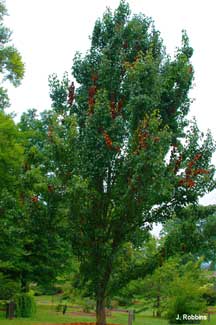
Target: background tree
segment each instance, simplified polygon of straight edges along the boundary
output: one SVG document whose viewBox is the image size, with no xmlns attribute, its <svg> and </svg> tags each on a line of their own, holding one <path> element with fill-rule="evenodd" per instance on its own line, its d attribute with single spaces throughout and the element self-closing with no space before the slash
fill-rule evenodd
<svg viewBox="0 0 216 325">
<path fill-rule="evenodd" d="M 0 272 L 3 279 L 5 275 L 6 277 L 4 282 L 6 287 L 13 283 L 11 290 L 4 290 L 4 285 L 1 290 L 8 293 L 13 294 L 15 288 L 19 287 L 19 270 L 22 264 L 21 260 L 23 253 L 22 234 L 23 236 L 23 221 L 21 217 L 21 208 L 19 204 L 19 194 L 21 171 L 23 160 L 23 155 L 22 136 L 20 132 L 10 116 L 6 115 L 4 112 L 0 112 L 0 221 L 0 243 L 1 247 L 0 256 Z M 16 246 L 14 246 L 14 241 L 16 241 Z"/>
<path fill-rule="evenodd" d="M 190 262 L 185 265 L 181 265 L 177 274 L 175 274 L 173 283 L 170 283 L 167 297 L 166 316 L 172 324 L 179 323 L 184 323 L 183 314 L 192 315 L 198 315 L 203 313 L 206 309 L 206 302 L 203 296 L 206 290 L 205 285 L 207 278 L 202 273 L 200 269 L 200 263 L 195 264 L 192 262 Z M 177 314 L 181 320 L 176 320 Z"/>
<path fill-rule="evenodd" d="M 32 281 L 44 288 L 48 288 L 54 284 L 58 276 L 68 271 L 68 267 L 72 265 L 72 254 L 69 246 L 67 221 L 66 217 L 67 207 L 63 199 L 63 186 L 57 172 L 58 166 L 58 161 L 50 149 L 53 145 L 48 134 L 49 130 L 49 124 L 52 119 L 52 112 L 45 112 L 40 116 L 37 115 L 36 110 L 32 109 L 22 115 L 19 127 L 25 139 L 24 144 L 24 159 L 21 182 L 20 193 L 20 202 L 25 223 L 24 233 L 25 241 L 24 245 L 25 251 L 23 259 L 27 267 L 21 271 L 22 289 L 28 292 L 28 286 Z"/>
<path fill-rule="evenodd" d="M 172 256 L 178 254 L 182 255 L 189 254 L 197 258 L 202 256 L 206 262 L 212 262 L 213 268 L 215 264 L 215 251 L 216 239 L 215 234 L 216 226 L 215 211 L 216 207 L 214 206 L 189 206 L 178 211 L 173 215 L 172 219 L 167 222 L 164 226 L 162 233 L 162 238 L 164 249 L 166 253 L 166 257 Z"/>
<path fill-rule="evenodd" d="M 0 90 L 0 222 L 0 244 L 1 248 L 0 255 L 0 271 L 1 293 L 1 299 L 6 298 L 10 298 L 19 288 L 19 273 L 18 271 L 21 266 L 21 258 L 23 253 L 22 236 L 22 230 L 20 214 L 20 207 L 18 203 L 19 193 L 19 179 L 23 158 L 22 137 L 11 116 L 7 115 L 3 110 L 9 106 L 9 101 L 6 90 L 1 85 Z M 7 12 L 4 1 L 0 1 L 0 70 L 1 82 L 8 80 L 15 86 L 19 84 L 24 74 L 24 65 L 20 55 L 16 48 L 10 44 L 11 31 L 3 25 L 3 19 Z M 13 245 L 16 241 L 16 246 Z"/>
<path fill-rule="evenodd" d="M 192 260 L 185 263 L 180 260 L 176 262 L 174 258 L 174 264 L 172 259 L 164 263 L 161 269 L 158 269 L 155 274 L 158 273 L 157 275 L 161 281 L 161 305 L 166 315 L 171 323 L 184 323 L 184 321 L 176 320 L 177 314 L 182 319 L 183 314 L 200 314 L 205 311 L 206 306 L 206 302 L 203 296 L 206 290 L 205 285 L 208 281 L 207 277 L 206 277 L 204 272 L 200 268 L 201 260 L 196 263 Z M 166 268 L 170 269 L 170 281 L 166 276 Z M 171 269 L 173 269 L 173 273 L 171 275 Z"/>
<path fill-rule="evenodd" d="M 113 297 L 114 301 L 118 301 L 120 305 L 126 305 L 133 304 L 133 301 L 143 297 L 143 290 L 140 290 L 140 282 L 142 282 L 145 277 L 153 273 L 160 265 L 161 258 L 160 260 L 159 244 L 157 239 L 149 234 L 149 235 L 138 247 L 134 247 L 133 243 L 128 243 L 124 245 L 124 249 L 120 250 L 119 255 L 121 258 L 116 261 L 117 266 L 115 270 L 111 276 L 109 287 L 110 291 L 108 296 Z M 128 250 L 126 253 L 125 250 L 128 246 Z M 119 269 L 118 273 L 115 271 Z M 142 291 L 142 294 L 139 293 Z"/>
<path fill-rule="evenodd" d="M 134 280 L 127 285 L 126 293 L 128 289 L 132 295 L 142 302 L 143 305 L 136 310 L 136 314 L 147 309 L 153 310 L 153 316 L 161 317 L 162 316 L 168 318 L 172 324 L 177 323 L 184 323 L 180 321 L 176 321 L 177 314 L 181 319 L 183 314 L 200 314 L 205 310 L 207 301 L 213 289 L 213 282 L 206 270 L 202 270 L 201 267 L 202 259 L 197 261 L 192 257 L 188 255 L 187 260 L 181 256 L 177 255 L 167 259 L 163 264 L 155 268 L 153 272 L 144 277 Z"/>
<path fill-rule="evenodd" d="M 70 86 L 65 78 L 61 83 L 55 75 L 50 80 L 50 92 L 56 117 L 50 129 L 53 143 L 53 152 L 58 153 L 58 161 L 62 169 L 56 169 L 62 180 L 66 178 L 65 189 L 65 202 L 69 203 L 70 233 L 73 249 L 80 262 L 80 275 L 86 287 L 96 300 L 97 324 L 105 324 L 105 302 L 111 291 L 109 290 L 112 277 L 118 267 L 117 260 L 120 251 L 127 241 L 134 243 L 136 231 L 140 228 L 147 232 L 155 221 L 163 221 L 170 217 L 170 211 L 186 205 L 190 202 L 196 202 L 199 196 L 214 188 L 214 168 L 209 163 L 215 146 L 209 132 L 204 138 L 193 121 L 187 131 L 183 128 L 189 124 L 186 118 L 190 103 L 188 94 L 193 78 L 193 69 L 189 60 L 193 51 L 189 45 L 187 35 L 183 33 L 182 46 L 177 52 L 173 61 L 166 53 L 159 35 L 150 19 L 141 14 L 130 17 L 129 6 L 123 0 L 113 15 L 110 9 L 106 11 L 102 19 L 96 21 L 91 40 L 91 48 L 83 58 L 79 52 L 74 58 L 73 74 L 80 86 L 75 92 L 73 82 Z"/>
<path fill-rule="evenodd" d="M 7 11 L 4 0 L 1 0 L 0 3 L 0 73 L 1 81 L 9 80 L 14 86 L 18 86 L 20 83 L 24 75 L 24 65 L 20 54 L 16 48 L 11 44 L 11 38 L 12 32 L 5 26 L 3 22 L 4 16 L 7 15 Z M 7 95 L 7 91 L 1 85 L 0 90 L 0 111 L 9 106 L 9 99 Z"/>
</svg>

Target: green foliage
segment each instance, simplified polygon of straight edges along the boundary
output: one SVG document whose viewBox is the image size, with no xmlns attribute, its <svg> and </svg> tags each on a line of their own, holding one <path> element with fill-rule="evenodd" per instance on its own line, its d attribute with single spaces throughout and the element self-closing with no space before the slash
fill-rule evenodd
<svg viewBox="0 0 216 325">
<path fill-rule="evenodd" d="M 171 256 L 177 254 L 192 254 L 197 257 L 203 256 L 205 261 L 215 263 L 216 258 L 215 253 L 215 244 L 216 246 L 215 235 L 216 223 L 215 219 L 216 207 L 214 206 L 193 206 L 191 205 L 186 208 L 178 210 L 173 216 L 173 218 L 166 223 L 163 229 L 162 234 L 162 239 L 164 248 L 166 252 L 166 257 Z"/>
<path fill-rule="evenodd" d="M 2 112 L 0 112 L 0 216 L 1 220 L 0 225 L 0 244 L 1 248 L 0 255 L 1 290 L 1 299 L 7 299 L 12 298 L 16 291 L 20 291 L 19 270 L 24 266 L 21 260 L 24 253 L 23 244 L 23 221 L 21 217 L 21 213 L 19 203 L 19 179 L 21 172 L 21 168 L 23 160 L 23 151 L 21 134 L 10 116 L 8 116 Z M 15 241 L 17 245 L 13 245 Z"/>
<path fill-rule="evenodd" d="M 17 177 L 20 172 L 21 166 L 23 159 L 23 149 L 21 143 L 21 135 L 17 127 L 14 123 L 11 117 L 6 115 L 2 112 L 0 112 L 0 184 L 1 190 L 5 188 L 12 190 L 17 182 Z"/>
<path fill-rule="evenodd" d="M 59 146 L 57 148 L 58 152 L 52 152 L 53 142 L 50 141 L 49 132 L 51 133 L 51 123 L 55 121 L 56 115 L 51 112 L 45 112 L 38 117 L 36 110 L 30 110 L 22 115 L 19 127 L 24 135 L 24 160 L 22 177 L 21 200 L 23 214 L 25 215 L 25 249 L 26 253 L 22 258 L 29 267 L 22 272 L 22 280 L 27 284 L 32 281 L 36 282 L 39 286 L 46 288 L 54 283 L 58 276 L 67 273 L 72 266 L 73 260 L 69 242 L 68 224 L 67 217 L 67 204 L 63 201 L 65 190 L 64 191 L 65 181 L 59 177 L 59 173 L 65 172 L 60 163 L 57 156 L 60 150 L 60 143 L 57 136 L 56 140 Z"/>
<path fill-rule="evenodd" d="M 214 306 L 216 303 L 216 280 L 214 276 L 210 271 L 209 273 L 209 277 L 210 281 L 205 286 L 205 291 L 203 295 L 203 297 L 205 300 L 208 306 Z"/>
<path fill-rule="evenodd" d="M 169 297 L 167 301 L 167 317 L 171 322 L 175 323 L 174 320 L 179 313 L 181 319 L 182 314 L 189 314 L 187 315 L 196 314 L 201 314 L 205 311 L 206 307 L 206 303 L 204 299 L 203 300 L 203 295 L 206 289 L 204 285 L 207 280 L 204 274 L 200 270 L 200 262 L 198 263 L 189 262 L 185 265 L 181 265 L 179 272 L 179 276 L 174 276 L 174 280 L 172 285 L 169 289 Z"/>
<path fill-rule="evenodd" d="M 115 297 L 115 301 L 117 301 L 119 306 L 128 306 L 132 304 L 133 300 L 131 294 L 131 292 L 126 290 L 127 289 L 122 289 L 119 295 Z"/>
<path fill-rule="evenodd" d="M 7 15 L 7 10 L 5 6 L 5 0 L 0 0 L 0 38 L 1 42 L 0 47 L 0 71 L 1 81 L 9 80 L 14 86 L 18 86 L 20 83 L 24 75 L 24 65 L 20 54 L 16 48 L 11 44 L 11 30 L 4 26 L 3 21 L 5 15 Z M 9 99 L 6 90 L 2 87 L 0 87 L 0 111 L 2 111 L 9 106 Z"/>
<path fill-rule="evenodd" d="M 0 52 L 0 73 L 4 75 L 3 81 L 4 80 L 9 80 L 14 86 L 18 86 L 20 84 L 20 80 L 23 78 L 24 74 L 24 66 L 21 60 L 21 56 L 17 50 L 12 46 L 8 46 L 2 47 L 1 45 Z"/>
<path fill-rule="evenodd" d="M 170 291 L 170 298 L 168 299 L 166 316 L 171 324 L 180 323 L 184 323 L 183 318 L 183 314 L 192 315 L 199 315 L 203 313 L 206 309 L 205 301 L 202 297 L 202 291 L 199 285 L 197 285 L 197 280 L 193 278 L 189 275 L 184 275 L 182 278 L 176 279 Z M 178 314 L 182 321 L 176 319 Z"/>
<path fill-rule="evenodd" d="M 11 279 L 6 276 L 2 273 L 0 271 L 0 289 L 1 287 L 0 296 L 0 300 L 9 300 L 13 298 L 17 292 L 19 292 L 20 289 L 19 284 L 15 279 Z"/>
<path fill-rule="evenodd" d="M 205 272 L 200 269 L 201 261 L 197 262 L 189 259 L 187 260 L 176 257 L 167 260 L 150 275 L 146 276 L 143 280 L 141 279 L 134 281 L 133 288 L 135 294 L 146 299 L 146 304 L 154 311 L 157 316 L 163 316 L 167 317 L 171 324 L 175 324 L 178 313 L 181 319 L 183 314 L 201 314 L 205 311 L 206 303 L 204 297 L 209 291 L 208 284 L 209 280 Z"/>
<path fill-rule="evenodd" d="M 24 252 L 22 240 L 22 232 L 20 208 L 18 201 L 19 181 L 23 159 L 22 137 L 17 127 L 13 121 L 11 116 L 5 114 L 4 109 L 9 106 L 9 99 L 6 90 L 0 86 L 0 216 L 1 220 L 0 225 L 0 244 L 1 248 L 0 255 L 0 284 L 1 290 L 0 295 L 0 299 L 11 299 L 20 289 L 19 272 L 23 265 L 21 261 L 21 257 Z M 15 86 L 19 84 L 24 75 L 24 67 L 19 52 L 10 43 L 11 31 L 3 25 L 3 19 L 7 12 L 4 1 L 2 0 L 0 2 L 0 70 L 1 81 L 8 80 L 12 82 Z"/>
<path fill-rule="evenodd" d="M 36 304 L 33 296 L 29 293 L 23 293 L 18 295 L 17 295 L 15 299 L 16 307 L 16 317 L 30 317 L 34 315 L 36 311 Z"/>
<path fill-rule="evenodd" d="M 11 31 L 6 27 L 4 26 L 3 22 L 3 18 L 7 13 L 7 11 L 3 0 L 1 0 L 0 3 L 0 37 L 1 41 L 0 54 L 0 72 L 3 76 L 3 79 L 11 81 L 15 86 L 19 85 L 20 82 L 24 75 L 24 65 L 22 61 L 21 56 L 15 47 L 11 45 L 10 44 Z"/>
<path fill-rule="evenodd" d="M 116 260 L 116 264 L 110 277 L 109 289 L 107 297 L 113 297 L 121 303 L 128 304 L 135 298 L 134 294 L 136 293 L 133 283 L 133 281 L 144 277 L 149 274 L 152 273 L 159 263 L 157 257 L 158 253 L 156 247 L 157 243 L 154 237 L 148 236 L 142 243 L 139 247 L 134 247 L 131 243 L 127 243 L 122 246 L 118 253 Z"/>
<path fill-rule="evenodd" d="M 0 111 L 2 111 L 6 108 L 10 106 L 9 99 L 7 92 L 7 90 L 1 87 L 0 88 Z"/>
</svg>

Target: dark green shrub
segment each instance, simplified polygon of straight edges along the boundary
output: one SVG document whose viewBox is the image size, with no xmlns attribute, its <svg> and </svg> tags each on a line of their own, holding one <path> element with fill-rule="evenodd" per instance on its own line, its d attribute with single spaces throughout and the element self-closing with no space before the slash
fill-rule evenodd
<svg viewBox="0 0 216 325">
<path fill-rule="evenodd" d="M 23 293 L 18 295 L 17 295 L 15 299 L 16 307 L 16 317 L 31 317 L 36 311 L 36 305 L 34 297 L 31 294 L 27 293 Z"/>
</svg>

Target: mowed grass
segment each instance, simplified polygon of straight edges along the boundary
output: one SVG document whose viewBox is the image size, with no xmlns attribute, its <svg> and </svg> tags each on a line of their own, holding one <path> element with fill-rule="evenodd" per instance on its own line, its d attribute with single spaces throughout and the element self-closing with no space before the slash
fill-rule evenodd
<svg viewBox="0 0 216 325">
<path fill-rule="evenodd" d="M 65 324 L 69 324 L 75 322 L 95 322 L 95 316 L 76 316 L 71 313 L 72 309 L 68 309 L 68 312 L 64 315 L 60 312 L 56 312 L 56 306 L 60 300 L 57 296 L 53 297 L 47 296 L 37 297 L 37 312 L 33 317 L 29 318 L 19 318 L 11 320 L 5 319 L 5 313 L 0 311 L 0 325 L 38 325 Z M 145 311 L 144 313 L 136 314 L 136 318 L 132 325 L 168 325 L 168 320 L 152 317 L 152 311 Z M 116 312 L 112 312 L 112 316 L 107 318 L 107 323 L 114 324 L 128 325 L 128 316 L 126 313 Z M 204 321 L 200 324 L 205 325 L 216 325 L 216 315 L 211 315 L 210 321 Z M 129 309 L 133 309 L 132 305 Z"/>
<path fill-rule="evenodd" d="M 37 313 L 33 317 L 29 318 L 19 318 L 11 320 L 6 320 L 3 312 L 0 313 L 0 325 L 31 325 L 36 324 L 34 325 L 45 324 L 64 324 L 76 322 L 95 322 L 95 317 L 87 316 L 76 316 L 71 314 L 70 309 L 65 315 L 56 312 L 56 305 L 51 305 L 47 303 L 47 305 L 41 305 L 37 306 Z M 140 314 L 136 316 L 136 320 L 132 323 L 135 325 L 167 325 L 168 323 L 166 320 L 153 318 L 149 315 L 144 315 Z M 128 315 L 125 313 L 116 312 L 112 312 L 112 316 L 107 318 L 107 323 L 127 325 L 128 323 Z"/>
</svg>

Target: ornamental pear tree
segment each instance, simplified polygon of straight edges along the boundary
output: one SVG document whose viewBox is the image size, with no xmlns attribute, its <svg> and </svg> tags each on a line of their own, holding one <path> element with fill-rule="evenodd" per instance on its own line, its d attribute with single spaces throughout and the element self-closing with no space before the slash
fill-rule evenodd
<svg viewBox="0 0 216 325">
<path fill-rule="evenodd" d="M 108 8 L 102 18 L 96 21 L 91 38 L 91 46 L 84 57 L 79 52 L 75 55 L 72 71 L 78 85 L 75 90 L 75 82 L 70 83 L 66 74 L 61 82 L 55 74 L 50 79 L 50 95 L 52 99 L 53 116 L 47 127 L 47 136 L 52 144 L 52 150 L 59 163 L 52 172 L 63 180 L 62 194 L 67 205 L 70 225 L 70 236 L 73 249 L 80 262 L 80 277 L 89 293 L 96 299 L 96 312 L 97 324 L 104 325 L 106 321 L 105 309 L 106 301 L 112 294 L 110 286 L 115 277 L 119 253 L 127 242 L 138 245 L 136 235 L 140 229 L 145 232 L 152 228 L 153 222 L 164 221 L 170 216 L 170 211 L 185 206 L 191 202 L 196 203 L 199 196 L 213 189 L 215 185 L 214 178 L 214 169 L 210 162 L 215 146 L 210 134 L 203 136 L 195 122 L 189 123 L 187 119 L 190 104 L 189 91 L 192 85 L 194 71 L 190 61 L 193 51 L 189 44 L 187 33 L 182 33 L 182 44 L 172 60 L 166 53 L 160 34 L 155 28 L 152 20 L 142 14 L 132 16 L 128 4 L 122 0 L 113 14 Z"/>
</svg>

